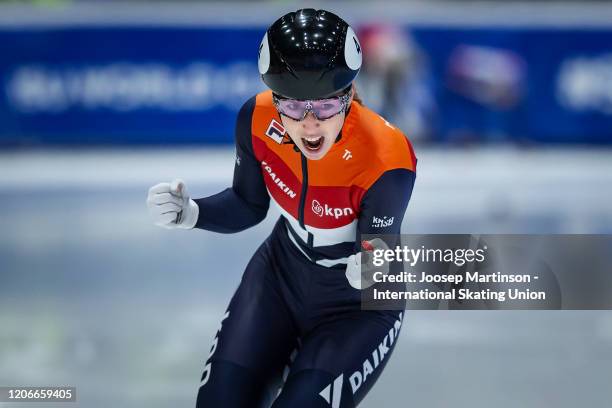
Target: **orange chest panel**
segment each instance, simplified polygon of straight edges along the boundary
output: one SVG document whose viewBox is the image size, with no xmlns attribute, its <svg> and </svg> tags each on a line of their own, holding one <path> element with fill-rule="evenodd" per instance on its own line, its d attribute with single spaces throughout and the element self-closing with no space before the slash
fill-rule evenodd
<svg viewBox="0 0 612 408">
<path fill-rule="evenodd" d="M 286 143 L 288 136 L 272 103 L 271 92 L 265 92 L 258 95 L 251 126 L 253 152 L 261 167 L 262 176 L 272 199 L 287 213 L 304 224 L 317 228 L 337 228 L 351 223 L 358 217 L 361 200 L 369 188 L 386 169 L 401 168 L 411 168 L 413 157 L 409 143 L 402 134 L 392 134 L 390 125 L 379 116 L 366 109 L 354 104 L 345 120 L 341 138 L 322 159 L 314 161 L 307 160 L 294 150 L 294 145 Z"/>
<path fill-rule="evenodd" d="M 358 215 L 360 202 L 365 190 L 351 182 L 351 177 L 345 173 L 338 182 L 333 183 L 333 178 L 329 176 L 328 164 L 321 166 L 321 161 L 307 161 L 288 144 L 280 145 L 276 148 L 269 148 L 261 139 L 253 137 L 253 147 L 256 158 L 260 163 L 264 181 L 272 199 L 285 211 L 296 219 L 301 220 L 306 224 L 316 228 L 334 228 L 350 224 Z"/>
</svg>

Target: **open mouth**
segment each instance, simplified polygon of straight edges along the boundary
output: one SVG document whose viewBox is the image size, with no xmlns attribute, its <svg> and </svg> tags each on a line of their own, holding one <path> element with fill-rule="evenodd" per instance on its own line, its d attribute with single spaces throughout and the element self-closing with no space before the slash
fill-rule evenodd
<svg viewBox="0 0 612 408">
<path fill-rule="evenodd" d="M 322 147 L 323 143 L 323 136 L 317 136 L 319 137 L 314 137 L 302 138 L 303 145 L 304 145 L 306 149 L 312 152 L 317 152 Z"/>
</svg>

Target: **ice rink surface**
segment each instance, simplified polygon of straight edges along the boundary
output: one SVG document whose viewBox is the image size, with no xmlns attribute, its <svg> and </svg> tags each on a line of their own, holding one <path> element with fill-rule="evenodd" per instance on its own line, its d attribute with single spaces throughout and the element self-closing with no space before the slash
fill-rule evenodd
<svg viewBox="0 0 612 408">
<path fill-rule="evenodd" d="M 232 149 L 186 149 L 0 152 L 0 385 L 76 385 L 78 407 L 193 407 L 201 372 L 220 319 L 251 255 L 267 234 L 279 214 L 271 213 L 263 223 L 237 235 L 223 235 L 200 231 L 169 231 L 151 225 L 145 203 L 148 186 L 181 176 L 194 198 L 213 194 L 230 185 L 233 165 Z M 612 358 L 612 312 L 605 311 L 407 311 L 397 350 L 379 381 L 361 407 L 520 407 L 525 408 L 610 407 L 610 362 Z M 418 181 L 402 227 L 405 233 L 612 233 L 612 152 L 608 150 L 521 150 L 517 149 L 437 150 L 417 148 Z"/>
</svg>

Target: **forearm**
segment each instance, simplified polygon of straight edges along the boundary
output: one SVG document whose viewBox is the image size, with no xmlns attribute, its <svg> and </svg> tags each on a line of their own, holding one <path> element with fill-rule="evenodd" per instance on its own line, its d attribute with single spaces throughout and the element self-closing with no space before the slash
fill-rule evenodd
<svg viewBox="0 0 612 408">
<path fill-rule="evenodd" d="M 194 200 L 199 208 L 199 216 L 195 228 L 198 228 L 221 233 L 234 233 L 244 230 L 257 224 L 263 220 L 267 214 L 268 206 L 263 206 L 250 203 L 245 200 L 232 188 L 228 188 L 220 193 L 207 197 Z"/>
</svg>

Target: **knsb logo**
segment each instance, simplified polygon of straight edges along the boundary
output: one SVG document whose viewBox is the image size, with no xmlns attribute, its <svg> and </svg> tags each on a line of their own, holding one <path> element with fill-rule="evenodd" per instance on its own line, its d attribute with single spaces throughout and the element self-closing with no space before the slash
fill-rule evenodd
<svg viewBox="0 0 612 408">
<path fill-rule="evenodd" d="M 390 217 L 384 216 L 381 218 L 374 216 L 373 215 L 372 222 L 372 227 L 377 228 L 379 228 L 388 227 L 392 225 L 394 221 L 394 217 Z"/>
<path fill-rule="evenodd" d="M 333 383 L 326 386 L 319 394 L 319 395 L 326 400 L 326 402 L 332 406 L 332 408 L 340 408 L 341 395 L 343 382 L 343 374 L 340 374 L 334 381 Z"/>
<path fill-rule="evenodd" d="M 325 216 L 329 216 L 333 217 L 337 219 L 343 216 L 347 216 L 353 214 L 353 210 L 349 207 L 341 208 L 336 208 L 330 207 L 326 204 L 321 205 L 317 200 L 312 200 L 312 211 L 317 215 L 321 217 Z"/>
</svg>

